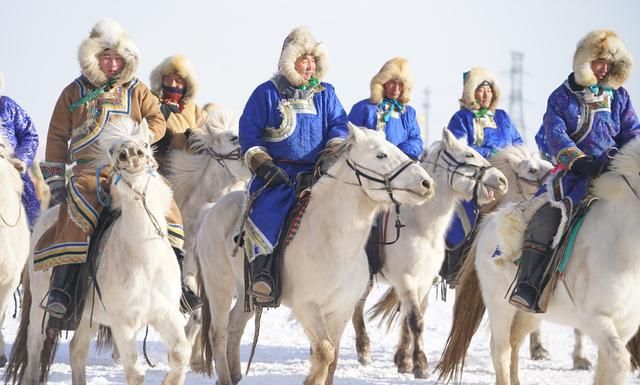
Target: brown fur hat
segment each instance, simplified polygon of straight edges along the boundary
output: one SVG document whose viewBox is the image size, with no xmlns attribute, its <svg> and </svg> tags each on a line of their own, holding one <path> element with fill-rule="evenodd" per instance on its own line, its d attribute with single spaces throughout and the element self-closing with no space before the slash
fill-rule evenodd
<svg viewBox="0 0 640 385">
<path fill-rule="evenodd" d="M 609 74 L 600 84 L 616 89 L 623 85 L 629 76 L 633 65 L 633 58 L 615 32 L 608 30 L 596 30 L 587 34 L 579 43 L 575 52 L 573 60 L 573 68 L 575 80 L 579 85 L 586 87 L 592 86 L 598 83 L 597 79 L 591 68 L 591 62 L 597 59 L 606 59 L 612 62 L 612 67 Z"/>
<path fill-rule="evenodd" d="M 154 68 L 150 75 L 150 86 L 151 90 L 156 96 L 161 97 L 162 91 L 163 77 L 171 73 L 176 73 L 184 79 L 186 84 L 186 89 L 182 101 L 186 103 L 192 102 L 198 90 L 198 83 L 194 68 L 190 60 L 186 57 L 182 55 L 173 55 L 163 60 L 158 66 Z"/>
<path fill-rule="evenodd" d="M 369 99 L 371 103 L 376 104 L 381 103 L 384 97 L 384 84 L 393 79 L 401 80 L 403 84 L 403 91 L 398 99 L 401 104 L 406 104 L 410 101 L 413 84 L 413 77 L 406 59 L 397 57 L 390 60 L 385 63 L 377 74 L 372 79 L 370 83 L 371 94 Z"/>
</svg>

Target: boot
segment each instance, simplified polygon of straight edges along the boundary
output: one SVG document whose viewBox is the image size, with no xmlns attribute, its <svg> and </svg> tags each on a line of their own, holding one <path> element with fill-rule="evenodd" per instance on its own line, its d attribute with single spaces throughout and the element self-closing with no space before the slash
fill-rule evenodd
<svg viewBox="0 0 640 385">
<path fill-rule="evenodd" d="M 43 310 L 49 313 L 50 317 L 59 318 L 66 318 L 71 300 L 71 294 L 67 292 L 66 283 L 72 269 L 71 264 L 66 264 L 53 267 L 50 284 L 50 289 L 47 295 L 47 302 L 46 306 L 42 306 Z"/>
<path fill-rule="evenodd" d="M 445 262 L 447 264 L 446 269 L 446 274 L 444 277 L 450 289 L 454 289 L 457 285 L 458 281 L 458 274 L 463 262 L 463 254 L 467 249 L 464 244 L 463 244 L 458 247 L 454 249 L 445 251 L 446 255 Z"/>
<path fill-rule="evenodd" d="M 197 294 L 192 291 L 190 287 L 189 287 L 183 283 L 182 286 L 182 294 L 180 302 L 180 308 L 181 312 L 186 313 L 194 311 L 203 306 L 203 302 L 202 301 Z M 181 281 L 182 281 L 183 265 L 184 257 L 182 250 L 176 247 L 172 247 L 177 258 L 179 264 Z"/>
<path fill-rule="evenodd" d="M 254 260 L 249 263 L 249 269 L 251 281 L 248 293 L 249 295 L 254 297 L 257 302 L 271 302 L 275 300 L 272 294 L 274 286 L 274 280 L 271 271 L 271 263 L 272 261 L 271 254 L 259 255 Z"/>
<path fill-rule="evenodd" d="M 540 312 L 538 305 L 538 301 L 541 289 L 541 285 L 546 268 L 552 256 L 552 249 L 547 245 L 528 241 L 524 243 L 522 255 L 520 259 L 516 285 L 509 299 L 509 303 L 523 311 L 535 313 Z"/>
</svg>

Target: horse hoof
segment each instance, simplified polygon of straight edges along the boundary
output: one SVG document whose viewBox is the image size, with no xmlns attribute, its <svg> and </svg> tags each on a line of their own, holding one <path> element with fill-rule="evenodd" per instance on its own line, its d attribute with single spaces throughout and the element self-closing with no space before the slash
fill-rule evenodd
<svg viewBox="0 0 640 385">
<path fill-rule="evenodd" d="M 359 353 L 358 357 L 358 361 L 361 365 L 366 366 L 372 363 L 369 355 L 368 354 L 364 354 L 360 355 Z"/>
<path fill-rule="evenodd" d="M 531 359 L 534 360 L 549 360 L 550 358 L 550 354 L 548 350 L 547 350 L 543 347 L 539 345 L 540 346 L 538 346 L 531 350 Z"/>
<path fill-rule="evenodd" d="M 574 358 L 574 362 L 573 369 L 576 370 L 590 370 L 592 366 L 591 362 L 588 359 L 581 357 L 577 358 Z"/>
<path fill-rule="evenodd" d="M 0 357 L 0 368 L 4 368 L 7 362 L 7 360 L 6 355 L 2 354 Z"/>
<path fill-rule="evenodd" d="M 414 378 L 419 379 L 425 379 L 429 378 L 429 371 L 426 369 L 417 368 L 413 370 Z"/>
<path fill-rule="evenodd" d="M 398 365 L 398 373 L 405 374 L 414 372 L 413 371 L 410 365 L 406 365 Z"/>
</svg>

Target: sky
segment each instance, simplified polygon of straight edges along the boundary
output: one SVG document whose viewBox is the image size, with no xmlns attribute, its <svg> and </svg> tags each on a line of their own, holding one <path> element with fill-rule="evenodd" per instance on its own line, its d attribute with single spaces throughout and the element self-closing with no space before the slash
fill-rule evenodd
<svg viewBox="0 0 640 385">
<path fill-rule="evenodd" d="M 500 107 L 509 112 L 511 51 L 524 53 L 524 77 L 523 86 L 525 127 L 519 127 L 530 146 L 541 123 L 549 94 L 564 81 L 572 69 L 572 59 L 577 42 L 590 30 L 602 28 L 613 29 L 618 33 L 630 52 L 640 58 L 640 0 L 539 0 L 433 1 L 329 0 L 306 2 L 278 0 L 194 1 L 114 1 L 92 2 L 75 0 L 50 2 L 25 0 L 3 2 L 0 6 L 0 69 L 5 75 L 4 94 L 13 98 L 30 113 L 42 138 L 39 153 L 43 153 L 51 112 L 62 89 L 80 74 L 76 50 L 97 21 L 105 17 L 116 18 L 139 47 L 142 54 L 138 77 L 147 84 L 151 70 L 166 57 L 178 53 L 188 56 L 197 70 L 201 89 L 195 100 L 199 103 L 214 102 L 240 113 L 254 88 L 269 78 L 276 70 L 283 39 L 295 27 L 306 24 L 319 41 L 325 42 L 329 51 L 329 72 L 324 80 L 334 85 L 346 112 L 355 103 L 369 96 L 369 82 L 385 61 L 397 56 L 407 57 L 414 73 L 415 83 L 410 103 L 418 111 L 428 143 L 438 140 L 442 129 L 459 107 L 458 100 L 462 92 L 462 73 L 474 66 L 486 67 L 497 77 L 502 89 Z M 640 103 L 640 77 L 636 68 L 625 86 L 636 104 Z"/>
</svg>

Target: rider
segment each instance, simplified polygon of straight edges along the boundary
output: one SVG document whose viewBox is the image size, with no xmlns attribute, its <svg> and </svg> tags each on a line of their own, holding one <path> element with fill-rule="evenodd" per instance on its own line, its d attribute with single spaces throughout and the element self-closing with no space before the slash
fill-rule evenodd
<svg viewBox="0 0 640 385">
<path fill-rule="evenodd" d="M 166 125 L 156 99 L 147 87 L 135 77 L 139 59 L 138 48 L 113 19 L 105 19 L 98 22 L 92 29 L 89 37 L 80 44 L 78 56 L 82 75 L 69 84 L 62 92 L 55 106 L 48 131 L 45 155 L 45 162 L 41 162 L 41 168 L 54 200 L 60 203 L 58 222 L 39 239 L 34 252 L 34 269 L 43 270 L 53 267 L 51 285 L 45 310 L 53 317 L 64 318 L 71 302 L 71 294 L 65 288 L 66 282 L 75 265 L 85 262 L 89 245 L 88 238 L 94 231 L 102 207 L 98 200 L 96 180 L 99 175 L 101 185 L 108 185 L 108 169 L 97 175 L 96 167 L 90 164 L 97 150 L 97 141 L 103 128 L 113 116 L 127 116 L 138 122 L 145 118 L 156 142 L 165 135 Z M 174 248 L 181 248 L 183 241 L 181 218 L 174 201 L 173 207 L 167 218 L 169 241 Z M 67 185 L 65 177 L 65 163 L 70 164 L 75 162 Z"/>
<path fill-rule="evenodd" d="M 189 151 L 187 139 L 189 129 L 200 126 L 208 115 L 193 101 L 198 90 L 198 84 L 196 74 L 192 64 L 184 55 L 174 55 L 164 59 L 150 74 L 150 87 L 153 94 L 157 96 L 160 102 L 160 109 L 166 121 L 167 129 L 164 137 L 156 144 L 157 151 L 154 157 L 158 160 L 160 173 L 166 172 L 166 156 L 169 148 Z M 183 283 L 183 295 L 188 306 L 182 310 L 196 309 L 202 306 L 202 302 L 191 287 Z M 184 255 L 181 249 L 174 248 L 183 274 Z"/>
<path fill-rule="evenodd" d="M 33 182 L 27 171 L 35 157 L 39 142 L 38 135 L 30 117 L 14 100 L 7 96 L 2 95 L 3 83 L 3 76 L 0 72 L 0 135 L 12 146 L 15 157 L 13 161 L 16 169 L 20 172 L 24 187 L 22 196 L 22 200 L 28 219 L 29 227 L 32 228 L 40 212 L 40 203 L 36 195 Z"/>
<path fill-rule="evenodd" d="M 301 173 L 312 171 L 320 153 L 327 145 L 341 141 L 348 133 L 346 114 L 331 85 L 321 81 L 327 68 L 327 52 L 324 44 L 317 42 L 306 28 L 302 27 L 293 30 L 285 39 L 278 64 L 278 72 L 269 80 L 258 86 L 249 98 L 239 122 L 239 140 L 246 163 L 255 175 L 248 188 L 250 194 L 258 194 L 252 204 L 245 228 L 245 248 L 250 265 L 251 283 L 248 292 L 254 296 L 257 302 L 270 302 L 274 300 L 274 278 L 270 270 L 273 251 L 277 244 L 281 228 L 287 214 L 296 199 L 295 186 Z"/>
<path fill-rule="evenodd" d="M 488 158 L 495 154 L 499 149 L 512 145 L 519 145 L 523 143 L 520 133 L 505 111 L 497 108 L 501 94 L 499 85 L 493 75 L 483 68 L 476 67 L 463 74 L 463 94 L 459 102 L 461 107 L 452 117 L 447 128 L 458 138 L 465 139 L 468 145 L 480 153 L 483 157 Z M 472 201 L 466 201 L 457 207 L 449 230 L 446 237 L 447 248 L 446 255 L 441 274 L 450 286 L 455 287 L 457 279 L 457 274 L 462 264 L 463 255 L 471 239 L 477 218 L 476 213 L 478 209 L 476 203 Z"/>
<path fill-rule="evenodd" d="M 413 160 L 417 160 L 422 154 L 424 146 L 414 108 L 407 104 L 410 100 L 413 83 L 413 78 L 407 60 L 403 58 L 393 58 L 385 63 L 377 74 L 370 81 L 370 97 L 355 104 L 348 115 L 349 121 L 355 125 L 371 129 L 384 131 L 387 140 L 395 145 Z M 366 248 L 372 274 L 376 273 L 382 267 L 378 257 L 381 238 L 382 223 L 384 214 L 380 214 L 375 222 L 367 242 Z"/>
<path fill-rule="evenodd" d="M 607 30 L 598 30 L 588 33 L 579 43 L 573 59 L 573 73 L 551 94 L 541 128 L 535 137 L 541 152 L 558 165 L 550 183 L 553 188 L 549 189 L 545 185 L 536 195 L 548 192 L 550 200 L 533 215 L 525 232 L 525 239 L 519 265 L 516 285 L 508 301 L 519 309 L 530 312 L 543 312 L 538 303 L 543 284 L 548 280 L 545 271 L 551 259 L 556 233 L 562 233 L 580 206 L 587 206 L 594 200 L 589 197 L 590 181 L 606 169 L 612 147 L 620 147 L 633 138 L 640 136 L 640 122 L 632 107 L 628 92 L 622 85 L 631 73 L 632 58 L 616 34 Z"/>
</svg>

